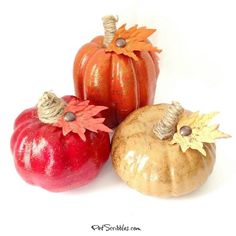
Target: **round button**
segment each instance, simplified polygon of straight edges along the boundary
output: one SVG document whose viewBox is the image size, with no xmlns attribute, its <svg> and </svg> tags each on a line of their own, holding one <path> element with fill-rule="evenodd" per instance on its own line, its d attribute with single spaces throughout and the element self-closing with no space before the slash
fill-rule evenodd
<svg viewBox="0 0 236 236">
<path fill-rule="evenodd" d="M 76 115 L 72 112 L 66 112 L 64 115 L 64 120 L 68 122 L 70 122 L 76 120 Z"/>
<path fill-rule="evenodd" d="M 182 126 L 180 129 L 180 134 L 183 136 L 188 136 L 192 133 L 192 129 L 188 126 Z"/>
<path fill-rule="evenodd" d="M 126 46 L 126 40 L 122 38 L 118 38 L 116 41 L 116 46 L 121 48 Z"/>
</svg>

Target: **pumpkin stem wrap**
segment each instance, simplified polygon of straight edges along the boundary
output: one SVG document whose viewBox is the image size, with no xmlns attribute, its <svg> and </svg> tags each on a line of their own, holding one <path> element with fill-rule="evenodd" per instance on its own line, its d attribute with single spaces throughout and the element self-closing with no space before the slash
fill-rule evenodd
<svg viewBox="0 0 236 236">
<path fill-rule="evenodd" d="M 37 106 L 37 112 L 39 120 L 44 123 L 49 124 L 53 124 L 57 122 L 60 117 L 64 114 L 64 108 L 66 105 L 66 104 L 62 99 L 57 97 L 54 93 L 50 92 L 44 92 L 44 93 L 40 99 L 39 100 Z"/>
<path fill-rule="evenodd" d="M 173 136 L 176 131 L 176 124 L 178 123 L 180 115 L 182 114 L 184 110 L 180 104 L 181 103 L 176 102 L 172 102 L 171 106 L 170 104 L 162 119 L 154 126 L 153 131 L 156 136 L 160 139 L 163 140 L 163 139 L 167 139 Z"/>
<path fill-rule="evenodd" d="M 112 41 L 116 31 L 116 22 L 118 21 L 118 17 L 115 17 L 111 15 L 107 15 L 109 16 L 105 16 L 102 18 L 104 29 L 104 34 L 103 45 L 104 47 L 108 47 L 108 46 Z"/>
</svg>

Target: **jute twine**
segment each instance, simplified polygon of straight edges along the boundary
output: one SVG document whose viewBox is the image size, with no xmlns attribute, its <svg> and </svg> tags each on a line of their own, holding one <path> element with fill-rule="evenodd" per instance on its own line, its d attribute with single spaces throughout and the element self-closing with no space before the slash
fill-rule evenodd
<svg viewBox="0 0 236 236">
<path fill-rule="evenodd" d="M 44 93 L 40 99 L 39 100 L 37 106 L 37 111 L 39 120 L 44 123 L 51 124 L 55 123 L 63 114 L 64 112 L 64 108 L 66 104 L 63 100 L 57 97 L 54 93 L 50 92 L 44 92 Z"/>
<path fill-rule="evenodd" d="M 182 114 L 184 110 L 180 104 L 181 103 L 176 102 L 172 102 L 171 106 L 170 104 L 162 119 L 154 126 L 153 131 L 156 136 L 161 140 L 166 139 L 173 136 L 176 131 L 176 126 L 179 120 L 180 115 Z"/>
<path fill-rule="evenodd" d="M 103 45 L 104 47 L 108 47 L 108 46 L 112 41 L 116 31 L 116 22 L 118 21 L 118 17 L 115 17 L 111 15 L 107 15 L 109 16 L 105 16 L 102 18 L 104 29 L 104 36 Z"/>
</svg>

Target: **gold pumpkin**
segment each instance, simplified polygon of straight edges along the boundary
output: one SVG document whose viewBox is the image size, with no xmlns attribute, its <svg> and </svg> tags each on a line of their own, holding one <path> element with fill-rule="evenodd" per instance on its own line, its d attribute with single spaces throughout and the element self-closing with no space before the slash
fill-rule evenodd
<svg viewBox="0 0 236 236">
<path fill-rule="evenodd" d="M 179 196 L 192 192 L 201 186 L 212 172 L 215 161 L 215 145 L 206 143 L 203 144 L 206 154 L 204 157 L 199 151 L 189 148 L 186 152 L 182 152 L 179 145 L 170 145 L 170 138 L 163 140 L 157 137 L 153 129 L 158 122 L 160 123 L 165 114 L 168 109 L 169 104 L 160 104 L 141 108 L 131 113 L 120 125 L 115 132 L 112 142 L 112 160 L 113 166 L 117 174 L 131 187 L 145 194 L 164 197 Z M 183 110 L 183 114 L 191 112 Z"/>
</svg>

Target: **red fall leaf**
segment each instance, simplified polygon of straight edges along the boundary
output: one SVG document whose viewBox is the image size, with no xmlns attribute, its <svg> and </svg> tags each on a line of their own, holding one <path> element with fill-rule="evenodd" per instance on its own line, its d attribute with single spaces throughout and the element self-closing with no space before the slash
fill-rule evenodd
<svg viewBox="0 0 236 236">
<path fill-rule="evenodd" d="M 105 118 L 98 118 L 93 116 L 95 116 L 100 112 L 108 108 L 104 106 L 100 106 L 90 105 L 88 100 L 80 102 L 74 99 L 72 99 L 67 105 L 64 109 L 64 115 L 53 125 L 62 128 L 63 135 L 66 135 L 71 132 L 77 133 L 83 141 L 86 141 L 86 137 L 85 134 L 86 130 L 89 130 L 93 132 L 103 131 L 105 132 L 109 132 L 113 131 L 103 124 Z M 76 119 L 72 121 L 65 121 L 64 116 L 67 112 L 71 112 L 75 114 L 76 115 Z"/>
</svg>

